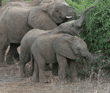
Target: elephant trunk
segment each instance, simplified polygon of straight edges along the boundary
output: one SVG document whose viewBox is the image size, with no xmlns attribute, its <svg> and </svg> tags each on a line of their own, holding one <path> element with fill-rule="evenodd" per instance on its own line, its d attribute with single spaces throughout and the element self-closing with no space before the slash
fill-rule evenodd
<svg viewBox="0 0 110 93">
<path fill-rule="evenodd" d="M 86 57 L 88 60 L 90 64 L 94 63 L 94 58 L 92 54 L 88 52 L 86 56 Z"/>
<path fill-rule="evenodd" d="M 75 21 L 74 25 L 77 27 L 81 27 L 85 19 L 86 15 L 87 12 L 92 8 L 94 8 L 94 6 L 92 6 L 88 8 L 83 11 L 82 15 L 79 19 Z"/>
</svg>

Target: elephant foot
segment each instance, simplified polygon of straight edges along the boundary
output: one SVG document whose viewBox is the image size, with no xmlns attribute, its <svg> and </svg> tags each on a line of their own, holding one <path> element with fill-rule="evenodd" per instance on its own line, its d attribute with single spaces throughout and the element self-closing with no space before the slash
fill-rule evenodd
<svg viewBox="0 0 110 93">
<path fill-rule="evenodd" d="M 39 78 L 38 74 L 34 73 L 32 78 L 32 82 L 39 82 Z"/>
<path fill-rule="evenodd" d="M 39 82 L 39 79 L 38 78 L 34 78 L 33 76 L 32 81 L 33 82 Z"/>
<path fill-rule="evenodd" d="M 9 65 L 11 65 L 15 63 L 12 57 L 13 56 L 7 56 L 6 59 L 6 63 Z"/>
<path fill-rule="evenodd" d="M 2 63 L 0 63 L 0 67 L 7 67 L 8 65 L 4 62 Z"/>
<path fill-rule="evenodd" d="M 39 76 L 39 82 L 42 83 L 50 83 L 51 81 L 46 77 L 48 76 L 41 76 L 43 77 Z"/>
</svg>

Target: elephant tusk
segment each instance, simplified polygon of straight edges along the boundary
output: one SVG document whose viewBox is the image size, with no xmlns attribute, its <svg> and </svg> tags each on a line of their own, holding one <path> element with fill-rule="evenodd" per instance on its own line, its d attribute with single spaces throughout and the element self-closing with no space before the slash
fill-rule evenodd
<svg viewBox="0 0 110 93">
<path fill-rule="evenodd" d="M 68 19 L 72 18 L 72 16 L 66 16 L 67 20 Z"/>
</svg>

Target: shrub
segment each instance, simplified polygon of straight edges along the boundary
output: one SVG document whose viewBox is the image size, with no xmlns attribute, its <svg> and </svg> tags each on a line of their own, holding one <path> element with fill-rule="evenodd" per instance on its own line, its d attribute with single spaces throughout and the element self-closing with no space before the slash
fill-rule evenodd
<svg viewBox="0 0 110 93">
<path fill-rule="evenodd" d="M 80 37 L 84 39 L 83 40 L 87 43 L 88 47 L 91 51 L 96 51 L 101 50 L 105 52 L 109 51 L 110 49 L 110 43 L 109 45 L 110 37 L 110 0 L 102 0 L 93 10 L 89 12 L 88 16 L 86 18 L 85 22 L 83 26 L 84 31 L 80 33 Z"/>
</svg>

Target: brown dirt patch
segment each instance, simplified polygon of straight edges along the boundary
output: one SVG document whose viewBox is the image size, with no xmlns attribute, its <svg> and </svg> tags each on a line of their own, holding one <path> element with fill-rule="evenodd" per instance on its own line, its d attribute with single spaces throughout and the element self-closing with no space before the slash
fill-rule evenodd
<svg viewBox="0 0 110 93">
<path fill-rule="evenodd" d="M 68 79 L 67 81 L 66 79 L 67 83 L 63 85 L 59 84 L 58 79 L 58 77 L 52 77 L 51 75 L 51 71 L 46 72 L 47 74 L 47 75 L 51 81 L 51 83 L 42 84 L 37 82 L 31 82 L 31 78 L 33 77 L 21 78 L 19 76 L 19 67 L 17 62 L 16 64 L 15 64 L 11 66 L 5 67 L 1 67 L 0 70 L 0 93 L 110 93 L 110 85 L 109 81 L 108 81 L 104 79 L 97 80 L 93 80 L 92 83 L 89 79 L 85 80 L 79 80 L 79 81 L 74 83 L 68 82 Z M 31 63 L 27 64 L 27 73 L 28 73 L 30 65 L 30 64 Z M 21 48 L 18 48 L 18 52 L 19 50 Z"/>
<path fill-rule="evenodd" d="M 85 80 L 79 81 L 75 83 L 71 83 L 67 82 L 69 83 L 63 85 L 59 84 L 60 83 L 55 81 L 57 81 L 57 77 L 50 78 L 52 82 L 50 83 L 43 84 L 36 82 L 31 82 L 31 77 L 23 78 L 19 78 L 19 67 L 17 62 L 16 64 L 8 67 L 1 67 L 0 70 L 0 93 L 110 93 L 110 83 L 109 83 L 104 80 L 100 80 L 101 81 L 96 80 L 92 82 L 88 81 L 90 80 Z M 51 77 L 51 73 L 49 70 L 47 73 L 48 77 L 50 75 Z M 103 83 L 101 82 L 103 81 Z"/>
</svg>

